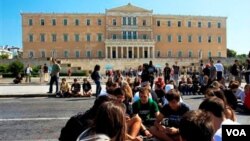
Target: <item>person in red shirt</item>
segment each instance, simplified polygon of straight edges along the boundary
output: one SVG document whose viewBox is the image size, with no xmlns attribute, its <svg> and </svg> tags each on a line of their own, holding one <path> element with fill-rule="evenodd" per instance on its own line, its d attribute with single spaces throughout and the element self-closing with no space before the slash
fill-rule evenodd
<svg viewBox="0 0 250 141">
<path fill-rule="evenodd" d="M 243 104 L 247 112 L 248 111 L 250 114 L 250 84 L 246 84 L 248 85 L 245 85 L 244 90 L 245 91 L 245 95 L 244 104 Z"/>
</svg>

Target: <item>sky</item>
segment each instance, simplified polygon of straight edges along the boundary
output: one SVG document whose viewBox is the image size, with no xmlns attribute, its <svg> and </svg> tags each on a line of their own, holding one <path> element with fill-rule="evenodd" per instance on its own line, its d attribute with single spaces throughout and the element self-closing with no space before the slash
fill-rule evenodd
<svg viewBox="0 0 250 141">
<path fill-rule="evenodd" d="M 36 12 L 53 13 L 51 12 L 60 13 L 105 13 L 105 9 L 108 9 L 124 5 L 130 3 L 136 6 L 151 10 L 153 10 L 153 14 L 187 15 L 206 16 L 220 16 L 227 17 L 227 48 L 235 50 L 239 54 L 247 54 L 250 50 L 250 45 L 248 41 L 250 40 L 250 0 L 0 0 L 0 46 L 8 45 L 13 46 L 22 47 L 22 38 L 21 17 L 20 13 Z"/>
</svg>

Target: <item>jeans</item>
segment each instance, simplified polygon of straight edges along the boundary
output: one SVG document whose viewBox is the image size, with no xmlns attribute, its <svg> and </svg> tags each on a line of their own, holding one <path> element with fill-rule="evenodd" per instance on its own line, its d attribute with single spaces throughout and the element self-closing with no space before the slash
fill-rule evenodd
<svg viewBox="0 0 250 141">
<path fill-rule="evenodd" d="M 57 76 L 51 76 L 50 83 L 49 92 L 52 93 L 53 91 L 53 85 L 55 81 L 56 84 L 56 93 L 58 93 L 58 83 L 59 77 Z"/>
<path fill-rule="evenodd" d="M 95 82 L 96 86 L 96 97 L 98 97 L 100 93 L 102 88 L 101 89 L 101 85 L 100 80 L 96 80 Z"/>
</svg>

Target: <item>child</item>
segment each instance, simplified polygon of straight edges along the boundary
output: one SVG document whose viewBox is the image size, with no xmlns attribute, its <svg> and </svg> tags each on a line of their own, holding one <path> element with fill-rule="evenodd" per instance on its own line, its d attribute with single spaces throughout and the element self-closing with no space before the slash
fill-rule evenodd
<svg viewBox="0 0 250 141">
<path fill-rule="evenodd" d="M 71 95 L 74 96 L 82 96 L 80 92 L 81 91 L 81 87 L 79 82 L 78 84 L 76 77 L 74 80 L 74 82 L 71 86 Z"/>
<path fill-rule="evenodd" d="M 60 85 L 60 90 L 57 94 L 56 97 L 68 97 L 69 95 L 70 87 L 68 82 L 66 82 L 66 78 L 62 78 L 62 81 Z"/>
<path fill-rule="evenodd" d="M 83 81 L 82 87 L 83 91 L 83 96 L 91 97 L 92 93 L 91 94 L 92 88 L 90 82 L 86 79 L 88 78 L 84 78 Z"/>
</svg>

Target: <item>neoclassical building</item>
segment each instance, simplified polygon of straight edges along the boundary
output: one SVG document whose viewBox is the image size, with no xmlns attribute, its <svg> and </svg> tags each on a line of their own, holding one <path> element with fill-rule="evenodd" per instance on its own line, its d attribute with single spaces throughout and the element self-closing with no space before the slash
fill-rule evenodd
<svg viewBox="0 0 250 141">
<path fill-rule="evenodd" d="M 110 9 L 106 9 L 105 13 L 98 14 L 92 13 L 21 13 L 22 18 L 23 58 L 45 58 L 49 57 L 64 58 L 98 58 L 102 59 L 107 58 L 111 59 L 124 58 L 197 58 L 222 57 L 226 57 L 227 44 L 226 31 L 226 17 L 196 16 L 169 15 L 153 14 L 153 10 L 149 10 L 129 4 L 123 6 Z"/>
</svg>

